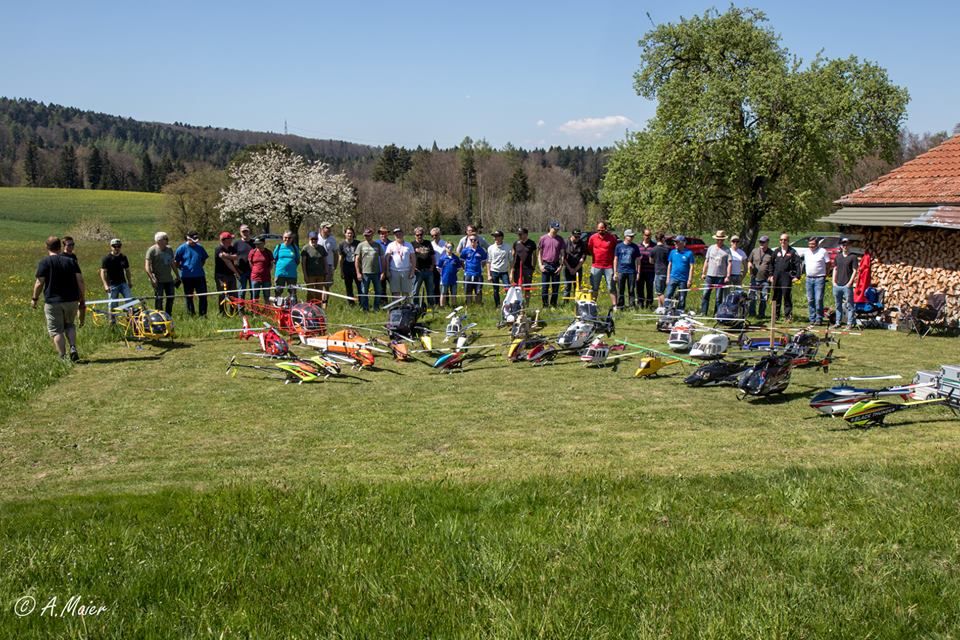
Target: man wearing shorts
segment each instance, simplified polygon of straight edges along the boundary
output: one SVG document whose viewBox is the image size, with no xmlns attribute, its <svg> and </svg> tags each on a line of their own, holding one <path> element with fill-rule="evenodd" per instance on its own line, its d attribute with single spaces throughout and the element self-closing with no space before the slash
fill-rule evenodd
<svg viewBox="0 0 960 640">
<path fill-rule="evenodd" d="M 385 254 L 389 267 L 389 278 L 392 296 L 397 300 L 412 293 L 412 286 L 414 278 L 414 249 L 411 243 L 404 241 L 404 235 L 402 229 L 396 227 L 393 231 L 395 240 L 388 245 Z"/>
<path fill-rule="evenodd" d="M 616 236 L 607 232 L 607 225 L 603 220 L 597 223 L 597 232 L 590 237 L 587 244 L 588 253 L 593 257 L 590 275 L 590 279 L 593 299 L 596 300 L 601 280 L 606 280 L 611 302 L 611 306 L 615 307 L 617 303 L 616 285 L 613 278 L 613 266 L 615 249 L 618 242 Z"/>
<path fill-rule="evenodd" d="M 75 362 L 79 360 L 76 344 L 76 318 L 80 301 L 84 298 L 85 291 L 83 279 L 77 262 L 60 254 L 61 242 L 59 238 L 52 236 L 45 241 L 48 255 L 39 262 L 36 272 L 36 280 L 33 288 L 31 308 L 36 308 L 41 289 L 44 293 L 44 310 L 48 333 L 51 337 L 61 359 L 66 359 L 68 343 L 70 360 Z"/>
</svg>

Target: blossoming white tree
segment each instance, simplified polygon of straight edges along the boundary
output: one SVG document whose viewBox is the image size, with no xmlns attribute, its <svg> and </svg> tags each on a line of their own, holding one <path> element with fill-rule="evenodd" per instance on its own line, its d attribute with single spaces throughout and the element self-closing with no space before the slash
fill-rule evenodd
<svg viewBox="0 0 960 640">
<path fill-rule="evenodd" d="M 218 207 L 224 220 L 235 218 L 262 225 L 272 220 L 284 220 L 297 239 L 301 223 L 307 218 L 322 218 L 335 224 L 340 223 L 354 206 L 354 189 L 344 173 L 330 173 L 330 167 L 321 161 L 312 163 L 282 147 L 273 146 L 258 151 L 229 169 L 230 185 L 221 191 L 221 199 Z"/>
</svg>

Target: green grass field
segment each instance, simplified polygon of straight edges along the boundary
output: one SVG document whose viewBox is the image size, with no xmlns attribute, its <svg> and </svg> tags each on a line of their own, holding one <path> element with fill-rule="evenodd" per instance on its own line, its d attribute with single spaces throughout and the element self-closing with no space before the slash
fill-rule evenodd
<svg viewBox="0 0 960 640">
<path fill-rule="evenodd" d="M 257 637 L 644 637 L 954 637 L 960 624 L 959 422 L 941 407 L 895 415 L 884 429 L 848 429 L 841 420 L 816 418 L 806 401 L 834 375 L 913 372 L 960 359 L 956 339 L 915 337 L 881 330 L 843 338 L 831 373 L 799 369 L 783 397 L 737 401 L 733 389 L 687 389 L 679 369 L 657 379 L 635 379 L 630 360 L 617 369 L 587 370 L 570 358 L 542 368 L 508 363 L 499 356 L 476 360 L 462 374 L 438 375 L 422 364 L 378 360 L 379 369 L 313 385 L 285 385 L 245 369 L 235 379 L 224 374 L 229 357 L 254 346 L 214 331 L 239 324 L 236 320 L 190 320 L 175 312 L 179 337 L 174 345 L 127 348 L 105 327 L 86 327 L 79 340 L 85 363 L 74 367 L 56 362 L 39 313 L 27 309 L 34 260 L 42 255 L 34 242 L 0 241 L 0 251 L 23 259 L 0 263 L 0 417 L 0 637 Z M 622 313 L 617 336 L 662 349 L 666 339 L 647 321 Z M 331 322 L 383 321 L 337 303 L 329 311 Z M 496 312 L 488 305 L 471 313 L 487 340 L 494 341 Z M 106 611 L 84 618 L 64 606 L 73 597 Z M 84 266 L 100 252 L 80 246 Z M 441 330 L 446 319 L 428 315 L 429 325 Z M 547 331 L 557 333 L 565 322 L 557 317 Z M 130 256 L 147 248 L 133 243 Z"/>
</svg>

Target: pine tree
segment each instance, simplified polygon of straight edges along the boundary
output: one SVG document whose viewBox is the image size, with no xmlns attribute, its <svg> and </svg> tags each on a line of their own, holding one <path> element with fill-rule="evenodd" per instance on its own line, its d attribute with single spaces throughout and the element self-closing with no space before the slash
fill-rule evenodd
<svg viewBox="0 0 960 640">
<path fill-rule="evenodd" d="M 463 207 L 462 212 L 468 222 L 471 220 L 474 213 L 475 201 L 475 192 L 477 184 L 477 177 L 476 162 L 472 140 L 468 135 L 461 143 L 459 150 L 460 167 L 463 187 L 465 196 L 463 202 Z"/>
<path fill-rule="evenodd" d="M 139 187 L 141 191 L 149 192 L 158 191 L 155 187 L 156 183 L 156 178 L 153 164 L 147 151 L 143 151 L 140 159 L 141 169 L 141 173 Z"/>
<path fill-rule="evenodd" d="M 35 187 L 39 186 L 41 176 L 39 150 L 35 139 L 31 139 L 28 143 L 24 164 L 25 179 L 27 186 Z"/>
<path fill-rule="evenodd" d="M 373 180 L 392 183 L 396 183 L 400 181 L 412 167 L 412 157 L 410 151 L 398 146 L 391 144 L 384 147 L 383 151 L 376 164 L 372 176 Z"/>
<path fill-rule="evenodd" d="M 56 186 L 63 188 L 82 188 L 78 164 L 75 147 L 69 144 L 64 146 L 61 152 L 59 165 L 55 181 Z"/>
<path fill-rule="evenodd" d="M 97 146 L 93 146 L 91 153 L 87 161 L 87 176 L 91 190 L 100 188 L 103 177 L 103 158 Z"/>
<path fill-rule="evenodd" d="M 532 196 L 527 175 L 522 165 L 518 165 L 511 177 L 508 189 L 508 199 L 510 203 L 515 205 L 525 203 L 531 200 Z"/>
</svg>

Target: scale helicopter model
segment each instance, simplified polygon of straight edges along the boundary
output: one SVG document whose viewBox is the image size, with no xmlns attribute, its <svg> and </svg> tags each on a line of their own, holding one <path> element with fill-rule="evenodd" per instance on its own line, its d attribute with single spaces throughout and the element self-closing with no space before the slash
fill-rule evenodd
<svg viewBox="0 0 960 640">
<path fill-rule="evenodd" d="M 277 377 L 283 379 L 286 384 L 322 381 L 331 376 L 339 375 L 341 370 L 337 362 L 323 356 L 319 355 L 307 360 L 297 358 L 268 365 L 254 365 L 238 363 L 235 356 L 231 359 L 226 372 L 235 377 L 238 368 L 246 368 L 261 371 L 266 371 L 270 377 Z M 281 375 L 273 375 L 273 371 L 279 371 Z"/>
<path fill-rule="evenodd" d="M 391 340 L 401 339 L 410 342 L 419 337 L 428 329 L 417 322 L 426 314 L 426 307 L 423 303 L 419 304 L 414 302 L 409 295 L 392 302 L 382 308 L 388 312 L 388 318 L 384 326 L 387 334 Z"/>
<path fill-rule="evenodd" d="M 262 328 L 251 327 L 248 318 L 244 317 L 242 321 L 242 328 L 238 330 L 231 329 L 225 330 L 220 330 L 217 332 L 237 332 L 240 339 L 246 340 L 256 336 L 264 356 L 274 358 L 286 358 L 291 357 L 291 352 L 287 340 L 268 323 L 264 323 Z"/>
<path fill-rule="evenodd" d="M 605 317 L 600 317 L 596 303 L 591 300 L 577 300 L 576 305 L 576 319 L 559 335 L 557 342 L 561 349 L 578 349 L 585 346 L 599 333 L 612 336 L 615 332 L 615 325 L 611 308 Z"/>
<path fill-rule="evenodd" d="M 844 420 L 853 425 L 866 427 L 883 425 L 885 418 L 889 415 L 896 412 L 932 404 L 945 404 L 956 416 L 958 411 L 951 402 L 952 398 L 952 396 L 898 403 L 880 399 L 873 399 L 861 400 L 849 408 L 843 415 Z"/>
<path fill-rule="evenodd" d="M 737 386 L 743 373 L 753 365 L 744 361 L 726 360 L 722 359 L 704 363 L 682 381 L 690 387 L 718 386 Z"/>
<path fill-rule="evenodd" d="M 112 321 L 124 328 L 123 338 L 128 347 L 130 339 L 142 342 L 150 342 L 174 338 L 174 323 L 172 317 L 164 311 L 146 308 L 140 298 L 130 298 L 120 305 L 106 311 L 96 308 L 100 304 L 116 304 L 117 300 L 99 300 L 86 302 L 87 309 L 91 314 L 91 320 L 96 325 L 104 325 Z"/>
<path fill-rule="evenodd" d="M 858 403 L 864 401 L 887 397 L 898 397 L 905 401 L 912 396 L 917 389 L 932 387 L 932 383 L 913 384 L 893 386 L 884 388 L 857 388 L 847 384 L 841 384 L 819 392 L 810 399 L 810 406 L 822 414 L 833 416 L 845 414 L 852 407 Z M 898 379 L 898 375 L 891 376 L 875 376 L 836 378 L 835 381 L 845 382 L 852 381 Z"/>
<path fill-rule="evenodd" d="M 359 334 L 356 330 L 348 328 L 327 335 L 315 336 L 300 335 L 300 339 L 303 344 L 317 349 L 326 354 L 337 354 L 351 358 L 354 368 L 372 367 L 375 362 L 374 351 L 387 353 L 387 350 L 376 346 L 366 338 Z"/>
<path fill-rule="evenodd" d="M 310 302 L 297 302 L 294 297 L 271 298 L 271 304 L 262 303 L 258 300 L 241 298 L 231 295 L 227 297 L 229 304 L 225 305 L 225 309 L 232 306 L 235 314 L 239 310 L 266 318 L 275 327 L 281 332 L 288 335 L 298 334 L 311 336 L 322 335 L 327 332 L 327 325 L 326 314 L 320 306 Z"/>
<path fill-rule="evenodd" d="M 658 376 L 660 369 L 677 364 L 697 364 L 695 361 L 684 358 L 629 342 L 621 340 L 619 342 L 627 346 L 634 347 L 642 352 L 652 354 L 647 356 L 641 357 L 633 377 L 651 377 Z"/>
</svg>

